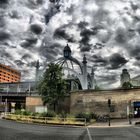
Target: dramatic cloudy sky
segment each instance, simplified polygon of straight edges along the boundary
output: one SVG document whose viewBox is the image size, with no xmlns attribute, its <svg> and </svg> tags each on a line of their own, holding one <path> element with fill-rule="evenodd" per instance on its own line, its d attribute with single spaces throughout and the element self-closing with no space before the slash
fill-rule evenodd
<svg viewBox="0 0 140 140">
<path fill-rule="evenodd" d="M 4 63 L 18 69 L 22 72 L 22 80 L 28 80 L 34 78 L 35 69 L 34 65 L 35 61 L 39 59 L 43 67 L 46 63 L 54 60 L 62 56 L 62 50 L 68 42 L 73 52 L 72 55 L 80 61 L 85 53 L 86 54 L 88 63 L 89 66 L 94 68 L 95 72 L 95 77 L 99 86 L 104 87 L 115 87 L 119 86 L 120 75 L 123 68 L 127 68 L 129 71 L 132 77 L 140 74 L 140 4 L 140 0 L 0 0 L 0 59 L 1 63 Z"/>
</svg>

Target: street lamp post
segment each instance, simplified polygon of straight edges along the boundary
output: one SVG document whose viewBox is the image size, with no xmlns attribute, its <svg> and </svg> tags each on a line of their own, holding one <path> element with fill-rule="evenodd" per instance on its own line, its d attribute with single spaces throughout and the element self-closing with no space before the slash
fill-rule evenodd
<svg viewBox="0 0 140 140">
<path fill-rule="evenodd" d="M 7 109 L 7 97 L 5 100 L 5 116 L 7 112 L 8 107 Z"/>
<path fill-rule="evenodd" d="M 111 99 L 108 99 L 108 103 L 109 113 L 109 118 L 108 125 L 110 126 L 111 125 L 110 120 L 111 120 L 110 117 L 110 111 L 111 103 Z"/>
</svg>

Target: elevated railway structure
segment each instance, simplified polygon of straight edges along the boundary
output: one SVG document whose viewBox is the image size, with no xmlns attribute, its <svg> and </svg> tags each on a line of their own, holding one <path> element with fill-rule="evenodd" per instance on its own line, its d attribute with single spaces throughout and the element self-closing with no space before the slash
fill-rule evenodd
<svg viewBox="0 0 140 140">
<path fill-rule="evenodd" d="M 23 109 L 21 108 L 25 109 L 26 99 L 26 97 L 35 96 L 40 96 L 37 94 L 36 87 L 36 82 L 32 81 L 34 82 L 27 82 L 11 83 L 0 83 L 0 112 L 6 111 L 11 112 L 13 108 L 14 109 Z"/>
</svg>

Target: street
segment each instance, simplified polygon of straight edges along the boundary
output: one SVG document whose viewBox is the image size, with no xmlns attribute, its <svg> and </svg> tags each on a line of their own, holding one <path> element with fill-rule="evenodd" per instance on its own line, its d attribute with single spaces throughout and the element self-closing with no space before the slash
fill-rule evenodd
<svg viewBox="0 0 140 140">
<path fill-rule="evenodd" d="M 136 126 L 120 127 L 102 127 L 104 128 L 98 127 L 93 127 L 95 128 L 89 127 L 90 128 L 82 127 L 62 126 L 49 126 L 32 124 L 28 124 L 20 123 L 12 121 L 4 120 L 0 120 L 0 140 L 139 140 L 140 138 L 140 127 Z"/>
</svg>

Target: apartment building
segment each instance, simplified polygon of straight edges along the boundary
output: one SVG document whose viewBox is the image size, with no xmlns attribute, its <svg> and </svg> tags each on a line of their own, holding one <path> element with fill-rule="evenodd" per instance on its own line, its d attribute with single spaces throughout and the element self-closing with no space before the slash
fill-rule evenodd
<svg viewBox="0 0 140 140">
<path fill-rule="evenodd" d="M 17 70 L 14 69 L 9 66 L 3 65 L 5 64 L 0 64 L 0 83 L 15 82 L 20 82 L 21 77 L 21 73 Z"/>
</svg>

